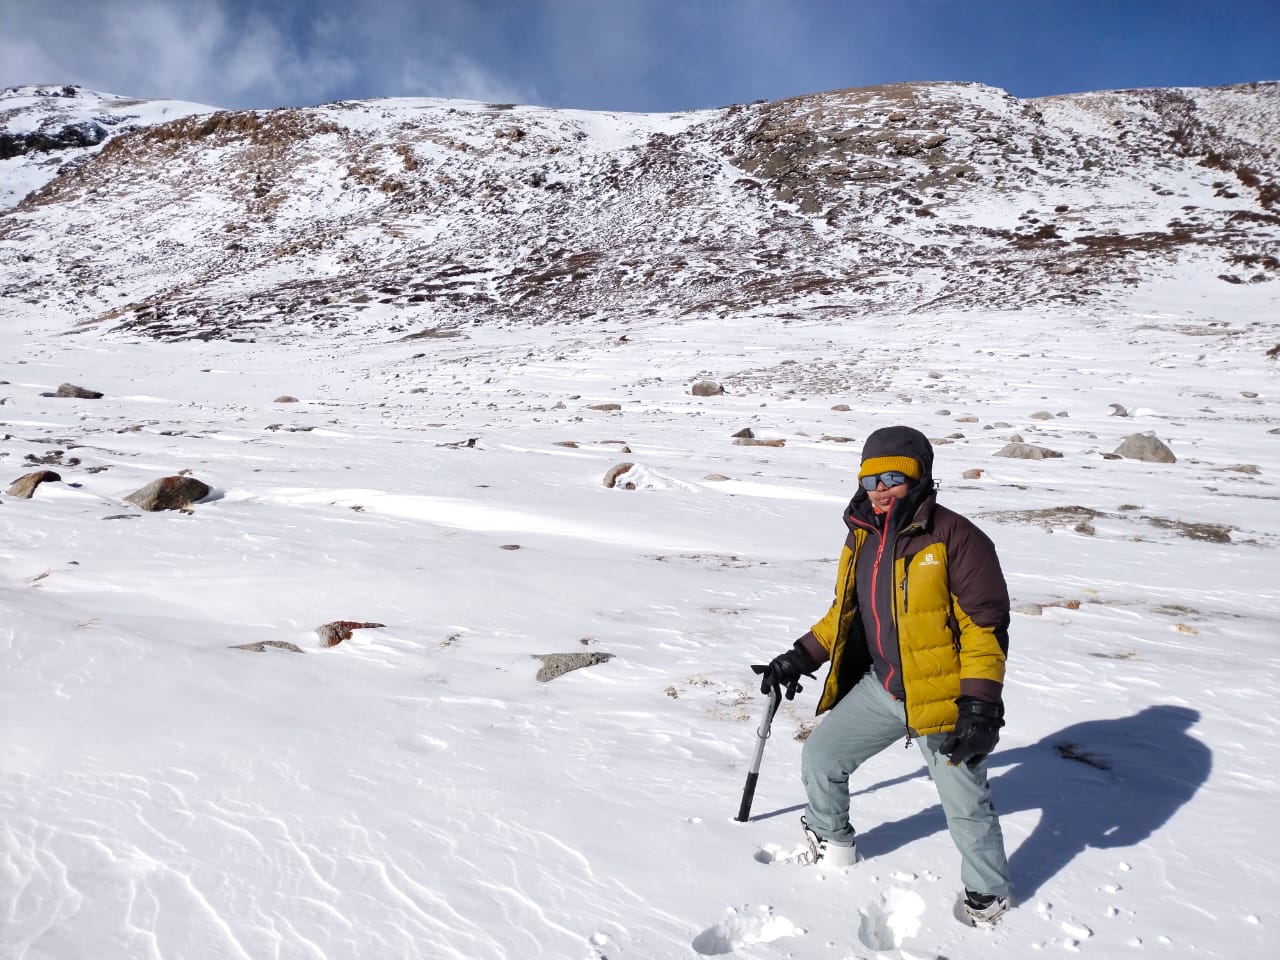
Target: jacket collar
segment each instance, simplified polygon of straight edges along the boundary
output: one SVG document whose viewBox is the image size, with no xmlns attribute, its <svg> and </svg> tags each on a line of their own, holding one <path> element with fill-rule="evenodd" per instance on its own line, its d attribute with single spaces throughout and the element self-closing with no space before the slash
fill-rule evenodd
<svg viewBox="0 0 1280 960">
<path fill-rule="evenodd" d="M 937 503 L 937 490 L 931 483 L 927 486 L 919 485 L 894 506 L 890 514 L 895 531 L 911 529 L 928 529 Z M 844 512 L 844 522 L 849 529 L 871 529 L 877 532 L 882 532 L 882 525 L 873 508 L 866 491 L 859 487 Z"/>
</svg>

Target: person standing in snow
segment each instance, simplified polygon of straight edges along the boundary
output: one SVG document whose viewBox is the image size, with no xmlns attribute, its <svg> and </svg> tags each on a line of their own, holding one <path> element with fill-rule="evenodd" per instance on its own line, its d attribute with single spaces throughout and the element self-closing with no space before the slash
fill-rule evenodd
<svg viewBox="0 0 1280 960">
<path fill-rule="evenodd" d="M 933 449 L 927 437 L 911 427 L 893 426 L 873 431 L 864 444 L 857 491 L 843 514 L 848 533 L 840 556 L 834 601 L 824 617 L 786 651 L 762 668 L 762 693 L 781 686 L 790 700 L 801 688 L 798 680 L 831 662 L 816 712 L 824 718 L 803 745 L 802 778 L 809 802 L 802 822 L 813 862 L 842 867 L 856 862 L 855 830 L 850 823 L 848 778 L 862 763 L 902 737 L 920 746 L 962 860 L 963 914 L 972 924 L 991 925 L 1011 906 L 1007 861 L 999 819 L 991 801 L 985 759 L 997 744 L 1004 713 L 1002 697 L 1010 617 L 1008 591 L 994 545 L 971 521 L 939 505 L 932 473 Z"/>
</svg>

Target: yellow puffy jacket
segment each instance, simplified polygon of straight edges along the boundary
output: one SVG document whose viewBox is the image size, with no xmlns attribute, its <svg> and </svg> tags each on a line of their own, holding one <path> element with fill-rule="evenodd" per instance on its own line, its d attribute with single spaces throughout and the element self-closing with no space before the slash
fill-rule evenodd
<svg viewBox="0 0 1280 960">
<path fill-rule="evenodd" d="M 971 521 L 937 504 L 933 491 L 914 506 L 914 514 L 886 539 L 877 528 L 864 492 L 858 492 L 844 516 L 850 533 L 841 552 L 834 601 L 827 612 L 800 641 L 812 655 L 818 645 L 831 663 L 817 710 L 819 714 L 833 707 L 877 661 L 879 680 L 905 697 L 908 737 L 951 731 L 957 718 L 955 699 L 963 694 L 987 700 L 1000 700 L 1008 645 L 1009 603 L 1007 588 L 993 543 Z M 858 583 L 859 575 L 884 579 L 874 593 Z M 881 624 L 878 638 L 869 638 L 865 623 Z M 872 609 L 863 613 L 858 597 L 871 598 Z M 870 642 L 880 643 L 879 657 L 873 657 Z M 899 668 L 901 676 L 879 676 Z M 892 543 L 891 557 L 882 548 Z"/>
</svg>

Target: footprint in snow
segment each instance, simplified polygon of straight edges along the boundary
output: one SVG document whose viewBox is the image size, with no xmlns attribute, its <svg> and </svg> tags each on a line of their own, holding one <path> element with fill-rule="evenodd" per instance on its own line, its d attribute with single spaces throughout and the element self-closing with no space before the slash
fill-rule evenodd
<svg viewBox="0 0 1280 960">
<path fill-rule="evenodd" d="M 808 863 L 810 852 L 806 843 L 796 847 L 784 847 L 776 844 L 768 843 L 759 848 L 754 855 L 755 861 L 765 864 L 793 864 L 804 865 Z"/>
<path fill-rule="evenodd" d="M 907 889 L 891 888 L 881 895 L 877 902 L 869 905 L 860 911 L 859 940 L 869 949 L 879 952 L 899 949 L 905 941 L 918 933 L 925 910 L 925 900 L 918 894 Z"/>
<path fill-rule="evenodd" d="M 806 932 L 785 918 L 775 914 L 771 906 L 747 906 L 741 909 L 727 908 L 724 919 L 696 936 L 692 943 L 692 948 L 697 954 L 705 956 L 723 955 L 759 943 L 769 943 L 784 937 L 798 936 Z"/>
</svg>

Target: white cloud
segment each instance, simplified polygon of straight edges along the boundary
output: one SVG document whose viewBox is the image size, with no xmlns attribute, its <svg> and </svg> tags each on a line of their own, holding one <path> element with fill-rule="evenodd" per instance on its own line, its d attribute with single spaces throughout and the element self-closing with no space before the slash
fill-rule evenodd
<svg viewBox="0 0 1280 960">
<path fill-rule="evenodd" d="M 247 22 L 236 43 L 228 46 L 224 82 L 230 84 L 236 99 L 257 99 L 265 93 L 273 103 L 320 102 L 357 78 L 360 69 L 352 58 L 336 51 L 316 50 L 308 56 L 294 40 L 285 36 L 265 16 L 253 15 Z"/>
<path fill-rule="evenodd" d="M 403 63 L 400 73 L 400 93 L 407 94 L 495 102 L 513 102 L 522 103 L 535 102 L 530 92 L 500 79 L 471 61 L 455 55 L 444 57 L 434 62 L 426 62 L 415 59 Z"/>
<path fill-rule="evenodd" d="M 371 10 L 352 6 L 262 7 L 248 12 L 231 0 L 104 0 L 89 4 L 65 0 L 45 0 L 37 6 L 3 6 L 3 28 L 0 32 L 0 84 L 74 83 L 117 94 L 192 100 L 218 106 L 265 107 L 319 103 L 330 99 L 414 94 L 481 99 L 522 99 L 522 90 L 458 51 L 450 39 L 433 33 L 422 4 L 382 4 Z"/>
<path fill-rule="evenodd" d="M 0 85 L 7 86 L 22 83 L 56 83 L 65 82 L 66 78 L 62 68 L 54 59 L 47 55 L 41 46 L 29 38 L 12 36 L 7 30 L 0 30 L 0 66 Z"/>
</svg>

